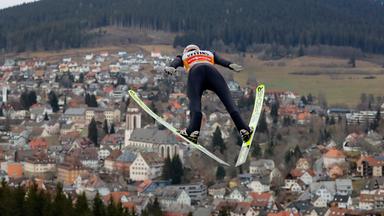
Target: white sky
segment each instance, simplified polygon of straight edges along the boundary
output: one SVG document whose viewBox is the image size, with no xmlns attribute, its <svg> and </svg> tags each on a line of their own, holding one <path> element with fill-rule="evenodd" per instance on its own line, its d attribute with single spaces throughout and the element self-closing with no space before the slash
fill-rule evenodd
<svg viewBox="0 0 384 216">
<path fill-rule="evenodd" d="M 0 0 L 0 9 L 6 8 L 12 6 L 18 5 L 23 3 L 26 2 L 30 2 L 35 1 L 37 0 Z"/>
</svg>

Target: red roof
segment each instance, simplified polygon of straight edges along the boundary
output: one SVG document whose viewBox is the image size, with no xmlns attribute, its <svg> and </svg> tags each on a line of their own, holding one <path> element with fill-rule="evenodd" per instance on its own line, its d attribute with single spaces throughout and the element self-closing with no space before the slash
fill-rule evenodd
<svg viewBox="0 0 384 216">
<path fill-rule="evenodd" d="M 29 143 L 29 145 L 31 149 L 46 148 L 48 147 L 48 141 L 44 138 L 36 138 L 32 139 Z"/>
<path fill-rule="evenodd" d="M 282 212 L 274 213 L 270 213 L 266 216 L 299 216 L 299 213 L 295 213 L 288 211 L 280 211 Z"/>
<path fill-rule="evenodd" d="M 345 156 L 343 152 L 334 148 L 330 149 L 324 156 L 330 158 L 345 158 Z"/>
<path fill-rule="evenodd" d="M 268 206 L 269 204 L 270 199 L 272 198 L 272 194 L 268 193 L 260 193 L 252 192 L 248 195 L 252 197 L 252 201 L 251 205 L 254 206 L 261 207 Z"/>
<path fill-rule="evenodd" d="M 118 203 L 121 202 L 121 198 L 124 196 L 129 196 L 129 192 L 112 192 L 108 195 L 103 196 L 103 199 L 104 203 L 109 203 L 109 202 L 112 196 L 112 198 L 114 203 Z"/>
</svg>

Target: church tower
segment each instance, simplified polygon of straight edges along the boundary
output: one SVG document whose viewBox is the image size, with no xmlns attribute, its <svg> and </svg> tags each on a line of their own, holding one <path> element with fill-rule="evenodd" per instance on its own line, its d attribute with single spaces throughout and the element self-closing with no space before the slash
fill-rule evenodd
<svg viewBox="0 0 384 216">
<path fill-rule="evenodd" d="M 141 114 L 140 109 L 135 102 L 131 102 L 127 109 L 126 119 L 125 126 L 126 124 L 125 133 L 125 145 L 126 147 L 129 143 L 129 140 L 132 133 L 134 129 L 141 128 L 142 124 L 141 120 Z"/>
</svg>

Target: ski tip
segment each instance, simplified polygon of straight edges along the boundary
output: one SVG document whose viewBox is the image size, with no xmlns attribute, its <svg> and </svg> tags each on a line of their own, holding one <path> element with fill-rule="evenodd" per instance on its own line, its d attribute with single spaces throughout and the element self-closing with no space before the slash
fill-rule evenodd
<svg viewBox="0 0 384 216">
<path fill-rule="evenodd" d="M 265 90 L 265 85 L 263 84 L 259 84 L 256 89 L 258 93 L 259 92 L 262 91 L 264 88 Z"/>
<path fill-rule="evenodd" d="M 135 95 L 136 95 L 136 92 L 132 90 L 128 90 L 128 92 L 130 96 Z"/>
</svg>

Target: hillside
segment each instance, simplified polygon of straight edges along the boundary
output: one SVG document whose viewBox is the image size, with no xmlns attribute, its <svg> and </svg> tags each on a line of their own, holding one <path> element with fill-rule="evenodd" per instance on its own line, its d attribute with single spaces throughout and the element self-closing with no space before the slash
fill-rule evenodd
<svg viewBox="0 0 384 216">
<path fill-rule="evenodd" d="M 194 42 L 207 47 L 216 47 L 226 45 L 240 51 L 244 51 L 253 47 L 252 45 L 268 43 L 294 47 L 320 44 L 355 47 L 367 52 L 378 53 L 384 53 L 384 8 L 381 1 L 367 0 L 243 0 L 236 1 L 230 0 L 187 0 L 183 1 L 173 0 L 108 0 L 43 0 L 36 2 L 6 9 L 0 11 L 0 49 L 8 51 L 43 50 L 51 50 L 84 47 L 105 33 L 101 27 L 112 26 L 127 27 L 185 33 L 174 38 L 174 45 L 183 45 L 189 42 Z"/>
</svg>

